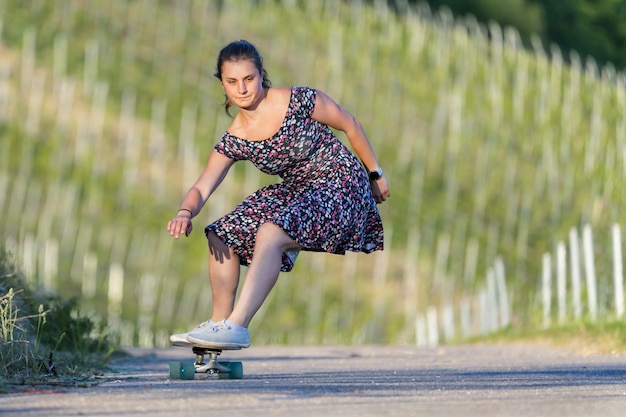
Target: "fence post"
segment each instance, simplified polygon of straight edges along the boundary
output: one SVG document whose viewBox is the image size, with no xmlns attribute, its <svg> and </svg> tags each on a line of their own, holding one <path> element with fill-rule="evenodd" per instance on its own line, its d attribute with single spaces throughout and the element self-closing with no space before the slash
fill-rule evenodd
<svg viewBox="0 0 626 417">
<path fill-rule="evenodd" d="M 422 237 L 414 226 L 409 231 L 407 238 L 404 260 L 404 275 L 403 280 L 404 302 L 403 311 L 404 315 L 407 319 L 406 322 L 410 325 L 408 318 L 416 316 L 418 305 L 418 283 L 419 283 L 417 262 L 419 251 L 419 243 Z M 350 307 L 354 304 L 350 302 Z M 354 271 L 355 267 L 351 269 Z"/>
<path fill-rule="evenodd" d="M 34 72 L 36 63 L 36 41 L 37 33 L 35 28 L 30 27 L 25 29 L 23 33 L 22 46 L 21 68 L 20 81 L 20 91 L 23 93 L 27 91 L 30 87 L 32 76 Z"/>
<path fill-rule="evenodd" d="M 353 253 L 347 253 L 343 260 L 342 271 L 342 276 L 344 277 L 342 290 L 341 303 L 341 312 L 342 320 L 348 328 L 352 328 L 354 315 L 355 305 L 357 299 L 357 295 L 355 290 L 356 286 L 357 268 L 357 256 Z"/>
<path fill-rule="evenodd" d="M 476 297 L 478 300 L 479 309 L 480 313 L 480 334 L 485 335 L 490 332 L 488 316 L 489 316 L 489 308 L 488 303 L 489 303 L 487 294 L 487 290 L 483 288 L 477 292 Z"/>
<path fill-rule="evenodd" d="M 88 300 L 90 301 L 94 299 L 96 295 L 97 277 L 98 260 L 96 255 L 90 252 L 84 253 L 83 261 L 81 291 L 83 300 Z"/>
<path fill-rule="evenodd" d="M 13 98 L 11 91 L 12 79 L 11 74 L 12 68 L 11 64 L 7 62 L 3 62 L 0 66 L 0 120 L 5 121 L 10 118 L 10 112 Z M 4 141 L 6 147 L 7 145 L 8 147 L 9 141 Z"/>
<path fill-rule="evenodd" d="M 559 242 L 557 246 L 557 260 L 556 264 L 557 282 L 558 317 L 558 323 L 562 324 L 565 321 L 567 308 L 566 303 L 566 250 L 564 242 Z"/>
<path fill-rule="evenodd" d="M 372 284 L 374 289 L 377 294 L 384 294 L 385 292 L 386 282 L 389 271 L 389 251 L 381 251 L 376 254 L 377 257 L 373 272 L 373 280 Z M 387 313 L 387 300 L 385 295 L 378 297 L 374 300 L 374 322 L 378 325 L 385 322 L 385 316 Z M 387 242 L 391 242 L 393 231 L 392 227 L 387 227 L 385 239 Z"/>
<path fill-rule="evenodd" d="M 139 297 L 139 312 L 137 324 L 138 338 L 138 344 L 142 347 L 152 347 L 155 343 L 155 337 L 152 326 L 152 323 L 155 311 L 157 298 L 157 289 L 159 286 L 159 277 L 152 274 L 146 274 L 141 277 L 139 283 L 140 294 Z"/>
<path fill-rule="evenodd" d="M 44 242 L 44 254 L 41 271 L 43 284 L 44 289 L 51 292 L 56 292 L 56 281 L 58 276 L 59 250 L 59 245 L 56 240 L 49 238 Z"/>
<path fill-rule="evenodd" d="M 470 302 L 468 298 L 463 298 L 460 303 L 460 311 L 461 333 L 462 338 L 469 338 L 472 334 L 472 319 Z"/>
<path fill-rule="evenodd" d="M 54 78 L 53 82 L 55 95 L 57 94 L 60 86 L 63 82 L 63 78 L 66 74 L 67 66 L 68 44 L 67 34 L 63 33 L 60 33 L 55 36 L 53 50 L 53 72 Z"/>
<path fill-rule="evenodd" d="M 493 268 L 488 268 L 486 280 L 486 301 L 485 299 L 486 314 L 485 319 L 488 332 L 493 332 L 497 330 L 499 321 L 498 314 L 499 311 L 496 284 L 496 275 Z"/>
<path fill-rule="evenodd" d="M 416 346 L 427 346 L 428 342 L 427 341 L 428 336 L 426 320 L 423 315 L 418 315 L 415 320 Z"/>
<path fill-rule="evenodd" d="M 445 341 L 450 341 L 454 339 L 456 335 L 455 327 L 454 312 L 454 307 L 452 303 L 446 303 L 443 308 L 442 314 L 443 326 L 444 337 Z"/>
<path fill-rule="evenodd" d="M 118 328 L 121 324 L 121 317 L 124 281 L 124 271 L 122 266 L 118 263 L 114 263 L 110 266 L 108 284 L 108 326 L 111 328 Z"/>
<path fill-rule="evenodd" d="M 619 224 L 614 224 L 612 228 L 613 251 L 614 283 L 614 290 L 616 317 L 620 318 L 624 315 L 624 298 L 623 265 L 622 254 L 621 233 Z"/>
<path fill-rule="evenodd" d="M 439 334 L 437 313 L 436 308 L 431 305 L 427 310 L 426 316 L 427 326 L 427 332 L 428 346 L 437 346 L 439 343 Z"/>
<path fill-rule="evenodd" d="M 498 257 L 496 260 L 494 268 L 495 269 L 499 308 L 500 318 L 500 327 L 502 328 L 507 327 L 510 323 L 510 310 L 506 285 L 505 267 L 502 258 Z"/>
<path fill-rule="evenodd" d="M 83 91 L 88 97 L 92 96 L 94 85 L 98 77 L 98 72 L 100 48 L 98 41 L 95 39 L 91 39 L 85 46 L 85 55 L 83 79 Z"/>
<path fill-rule="evenodd" d="M 37 242 L 34 236 L 30 234 L 26 234 L 23 239 L 22 245 L 21 256 L 21 262 L 22 270 L 26 279 L 32 283 L 36 277 L 37 259 L 37 254 L 38 250 L 37 246 Z"/>
<path fill-rule="evenodd" d="M 578 232 L 577 232 L 576 228 L 571 228 L 569 234 L 570 256 L 570 264 L 572 284 L 572 296 L 573 314 L 575 319 L 579 319 L 582 315 L 581 294 L 581 281 L 580 256 Z"/>
<path fill-rule="evenodd" d="M 594 322 L 597 320 L 597 299 L 596 274 L 594 261 L 592 229 L 590 225 L 585 225 L 583 229 L 583 253 L 585 269 L 587 289 L 588 308 L 591 321 Z"/>
<path fill-rule="evenodd" d="M 40 130 L 42 107 L 45 94 L 44 90 L 45 90 L 46 79 L 45 74 L 37 72 L 32 75 L 30 82 L 29 96 L 27 102 L 27 109 L 24 129 L 28 134 L 33 136 L 37 134 Z"/>
</svg>

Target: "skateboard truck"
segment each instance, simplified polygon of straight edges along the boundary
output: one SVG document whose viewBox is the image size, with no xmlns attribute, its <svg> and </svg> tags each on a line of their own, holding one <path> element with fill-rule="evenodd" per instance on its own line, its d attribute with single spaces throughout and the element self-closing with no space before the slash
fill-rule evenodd
<svg viewBox="0 0 626 417">
<path fill-rule="evenodd" d="M 230 373 L 231 371 L 230 367 L 225 366 L 218 362 L 218 357 L 221 353 L 221 350 L 217 349 L 204 348 L 200 347 L 193 347 L 192 349 L 194 354 L 196 355 L 196 359 L 194 364 L 196 372 L 201 372 L 213 374 L 216 373 Z M 204 359 L 205 355 L 209 355 L 209 359 L 208 363 L 204 363 Z"/>
<path fill-rule="evenodd" d="M 217 361 L 223 349 L 217 348 L 211 348 L 196 346 L 192 346 L 192 350 L 196 357 L 195 363 L 179 362 L 170 362 L 170 379 L 194 379 L 195 373 L 201 373 L 216 374 L 219 379 L 243 379 L 243 366 L 241 361 Z M 208 362 L 204 363 L 205 356 L 208 356 Z"/>
</svg>

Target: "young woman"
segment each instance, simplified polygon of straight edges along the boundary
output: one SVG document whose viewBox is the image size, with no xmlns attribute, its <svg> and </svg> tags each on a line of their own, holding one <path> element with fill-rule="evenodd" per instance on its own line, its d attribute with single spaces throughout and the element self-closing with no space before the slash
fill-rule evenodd
<svg viewBox="0 0 626 417">
<path fill-rule="evenodd" d="M 204 170 L 184 198 L 176 216 L 168 222 L 168 231 L 175 239 L 192 232 L 192 217 L 196 216 L 237 160 L 248 160 L 263 172 L 280 176 L 283 181 L 262 188 L 248 197 L 230 212 L 205 228 L 209 249 L 209 277 L 212 288 L 212 317 L 188 333 L 171 335 L 172 343 L 190 343 L 226 349 L 241 348 L 250 346 L 248 326 L 274 285 L 281 271 L 290 271 L 300 250 L 344 254 L 346 250 L 367 253 L 383 249 L 383 227 L 376 203 L 383 203 L 390 195 L 388 184 L 369 141 L 360 122 L 321 91 L 306 87 L 272 88 L 259 51 L 251 43 L 241 40 L 229 44 L 218 54 L 216 76 L 221 82 L 226 96 L 225 107 L 228 114 L 231 106 L 239 108 L 230 126 L 210 154 Z M 332 132 L 331 128 L 344 132 L 357 156 L 351 153 Z M 235 297 L 239 282 L 240 265 L 248 266 L 247 274 L 237 303 Z"/>
</svg>

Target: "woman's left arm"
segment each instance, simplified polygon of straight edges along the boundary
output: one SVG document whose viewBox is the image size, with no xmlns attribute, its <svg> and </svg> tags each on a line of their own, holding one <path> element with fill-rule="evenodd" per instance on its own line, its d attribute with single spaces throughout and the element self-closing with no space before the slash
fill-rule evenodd
<svg viewBox="0 0 626 417">
<path fill-rule="evenodd" d="M 352 115 L 344 109 L 331 98 L 320 90 L 316 90 L 316 101 L 312 117 L 316 121 L 323 123 L 333 128 L 344 132 L 357 156 L 363 163 L 368 171 L 375 171 L 381 169 L 376 157 L 375 153 L 361 123 Z M 374 197 L 377 203 L 381 203 L 387 199 L 390 195 L 388 183 L 384 173 L 379 179 L 370 181 Z"/>
</svg>

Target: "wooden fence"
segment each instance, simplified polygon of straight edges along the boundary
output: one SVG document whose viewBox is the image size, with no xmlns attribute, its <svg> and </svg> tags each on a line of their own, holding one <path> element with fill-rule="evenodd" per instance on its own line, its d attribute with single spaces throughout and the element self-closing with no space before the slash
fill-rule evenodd
<svg viewBox="0 0 626 417">
<path fill-rule="evenodd" d="M 620 225 L 615 224 L 611 231 L 612 262 L 613 273 L 606 299 L 599 299 L 594 245 L 591 227 L 587 225 L 582 228 L 582 234 L 575 228 L 571 229 L 568 243 L 558 242 L 554 255 L 546 252 L 542 259 L 543 271 L 536 281 L 540 302 L 532 304 L 530 312 L 513 312 L 510 292 L 507 288 L 504 262 L 499 257 L 486 272 L 485 286 L 474 293 L 459 297 L 449 293 L 450 301 L 442 304 L 428 306 L 423 314 L 409 310 L 415 319 L 415 344 L 423 346 L 435 346 L 443 342 L 459 341 L 478 336 L 483 336 L 510 326 L 513 315 L 534 315 L 533 309 L 541 309 L 541 329 L 585 319 L 592 321 L 622 319 L 624 315 L 624 286 L 622 241 Z M 203 302 L 203 294 L 210 292 L 207 282 L 190 281 L 185 284 L 181 298 L 186 301 L 178 304 L 172 294 L 177 294 L 177 281 L 165 281 L 162 276 L 144 274 L 130 296 L 138 300 L 138 313 L 133 322 L 123 321 L 121 313 L 124 298 L 130 295 L 124 294 L 125 273 L 122 265 L 115 263 L 110 265 L 106 283 L 106 317 L 108 325 L 120 332 L 123 345 L 138 344 L 145 347 L 167 345 L 167 332 L 155 330 L 153 323 L 154 315 L 184 317 L 190 320 L 209 314 L 208 304 Z M 42 281 L 31 284 L 42 285 L 47 291 L 58 292 L 59 242 L 53 239 L 39 242 L 35 236 L 26 235 L 21 245 L 9 238 L 5 243 L 8 250 L 20 256 L 19 265 L 27 277 L 39 276 Z M 88 252 L 82 260 L 82 280 L 79 284 L 81 298 L 87 306 L 97 298 L 97 255 Z M 357 279 L 356 266 L 358 255 L 350 254 L 344 258 L 342 275 L 349 290 Z M 375 274 L 376 292 L 382 292 L 385 285 L 385 259 L 379 257 Z M 323 302 L 319 291 L 312 290 L 310 317 L 320 317 Z M 403 303 L 415 307 L 414 291 L 405 292 Z M 355 294 L 348 290 L 344 297 L 353 307 Z M 323 255 L 310 263 L 312 268 L 324 259 Z M 379 302 L 374 309 L 385 309 L 385 303 Z M 324 273 L 324 265 L 316 267 Z"/>
<path fill-rule="evenodd" d="M 239 35 L 232 27 L 247 27 L 267 50 L 266 61 L 287 62 L 290 55 L 302 56 L 290 69 L 308 83 L 325 89 L 368 123 L 370 136 L 394 185 L 394 198 L 380 209 L 386 222 L 386 251 L 367 257 L 350 254 L 343 258 L 305 254 L 291 277 L 282 280 L 271 297 L 288 300 L 307 316 L 305 330 L 298 329 L 297 320 L 272 305 L 258 313 L 292 330 L 276 336 L 261 319 L 259 334 L 272 334 L 261 342 L 439 343 L 494 331 L 541 307 L 542 327 L 566 319 L 623 317 L 623 284 L 619 228 L 612 228 L 613 243 L 593 242 L 590 226 L 572 229 L 568 244 L 559 243 L 553 254 L 537 255 L 533 239 L 544 228 L 554 236 L 573 224 L 593 224 L 596 231 L 619 222 L 620 207 L 626 202 L 620 190 L 626 174 L 626 99 L 624 74 L 571 54 L 568 65 L 557 49 L 546 51 L 536 42 L 534 54 L 524 50 L 514 29 L 480 25 L 471 19 L 455 22 L 447 12 L 433 13 L 422 7 L 400 18 L 360 3 L 304 2 L 305 12 L 287 0 L 279 11 L 272 1 L 184 2 L 159 7 L 159 2 L 93 1 L 91 7 L 69 0 L 51 13 L 49 25 L 23 27 L 20 45 L 10 48 L 0 44 L 0 123 L 4 129 L 0 141 L 0 233 L 27 276 L 49 290 L 82 297 L 85 306 L 121 331 L 123 344 L 165 345 L 169 331 L 180 331 L 206 318 L 209 308 L 203 237 L 198 237 L 188 255 L 163 230 L 168 212 L 199 172 L 209 147 L 205 138 L 218 138 L 227 121 L 216 104 L 221 98 L 209 76 L 213 62 L 204 56 L 230 37 Z M 199 223 L 226 211 L 246 193 L 268 180 L 248 165 L 229 175 Z M 125 36 L 122 42 L 102 30 L 82 39 L 68 16 L 78 9 L 89 23 L 109 18 Z M 275 48 L 277 21 L 303 21 L 298 13 L 315 15 L 326 25 L 300 25 Z M 167 75 L 163 78 L 124 88 L 110 74 L 130 77 L 141 69 Z M 527 303 L 516 300 L 520 293 L 539 296 Z M 605 281 L 607 267 L 615 272 L 612 286 Z M 277 80 L 291 82 L 285 72 L 275 72 Z M 606 252 L 616 253 L 610 266 L 604 260 Z M 416 74 L 428 79 L 428 86 L 415 82 Z M 49 41 L 53 46 L 41 53 L 38 45 Z M 71 52 L 78 47 L 82 52 L 78 64 Z M 47 3 L 29 2 L 35 12 Z M 531 290 L 519 286 L 541 279 Z M 52 30 L 52 37 L 41 39 L 43 30 Z M 4 28 L 11 26 L 7 16 L 1 16 Z M 306 43 L 318 38 L 326 46 Z"/>
<path fill-rule="evenodd" d="M 554 253 L 545 253 L 542 258 L 542 273 L 537 279 L 538 301 L 530 304 L 530 309 L 522 312 L 512 310 L 511 294 L 506 285 L 505 267 L 500 258 L 487 272 L 486 287 L 456 303 L 451 302 L 438 306 L 429 306 L 425 314 L 418 315 L 416 321 L 416 341 L 418 345 L 436 345 L 443 341 L 453 341 L 487 334 L 511 326 L 511 317 L 516 316 L 534 317 L 536 310 L 540 310 L 541 321 L 535 325 L 542 330 L 557 325 L 586 320 L 593 322 L 624 319 L 624 280 L 621 226 L 615 223 L 610 230 L 611 242 L 594 243 L 591 225 L 585 225 L 581 231 L 574 227 L 570 230 L 568 242 L 558 241 Z M 602 248 L 610 247 L 611 258 L 602 260 L 611 263 L 602 270 L 612 270 L 611 276 L 598 277 L 596 272 L 597 256 L 596 244 Z M 598 289 L 601 285 L 605 288 L 600 298 Z"/>
</svg>

